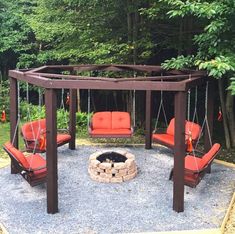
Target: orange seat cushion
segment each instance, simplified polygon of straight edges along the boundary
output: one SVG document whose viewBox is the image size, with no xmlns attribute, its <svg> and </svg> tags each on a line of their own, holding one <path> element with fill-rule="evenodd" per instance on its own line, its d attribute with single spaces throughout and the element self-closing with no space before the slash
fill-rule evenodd
<svg viewBox="0 0 235 234">
<path fill-rule="evenodd" d="M 98 112 L 94 114 L 92 118 L 92 127 L 94 130 L 97 129 L 111 129 L 112 127 L 112 116 L 111 112 Z"/>
<path fill-rule="evenodd" d="M 202 159 L 200 158 L 189 155 L 185 157 L 185 168 L 192 171 L 197 171 L 202 169 L 203 168 Z"/>
<path fill-rule="evenodd" d="M 123 112 L 113 111 L 112 114 L 112 127 L 110 128 L 115 129 L 130 129 L 131 127 L 131 121 L 130 114 L 127 112 Z"/>
<path fill-rule="evenodd" d="M 61 144 L 70 140 L 71 139 L 71 135 L 67 134 L 57 134 L 57 144 Z"/>
<path fill-rule="evenodd" d="M 162 142 L 165 142 L 166 144 L 174 146 L 174 137 L 173 135 L 165 134 L 152 134 L 153 141 L 154 140 Z"/>
<path fill-rule="evenodd" d="M 13 155 L 16 160 L 25 168 L 27 168 L 25 169 L 29 168 L 29 164 L 24 154 L 13 146 L 10 142 L 8 142 L 4 144 L 5 149 L 8 151 L 9 151 L 9 153 Z"/>
<path fill-rule="evenodd" d="M 95 129 L 91 131 L 91 135 L 131 135 L 132 133 L 131 129 Z"/>
<path fill-rule="evenodd" d="M 33 169 L 32 170 L 42 167 L 44 167 L 44 168 L 39 170 L 39 171 L 44 170 L 45 170 L 46 166 L 46 160 L 39 154 L 32 154 L 30 155 L 26 157 L 25 157 L 28 162 L 29 166 L 28 170 L 29 169 Z"/>
</svg>

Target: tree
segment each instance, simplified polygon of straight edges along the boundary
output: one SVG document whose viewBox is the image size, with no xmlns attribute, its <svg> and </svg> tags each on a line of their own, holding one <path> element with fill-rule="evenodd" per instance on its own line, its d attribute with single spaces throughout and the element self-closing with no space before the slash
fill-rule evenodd
<svg viewBox="0 0 235 234">
<path fill-rule="evenodd" d="M 235 59 L 234 55 L 235 49 L 235 28 L 234 26 L 235 14 L 234 10 L 235 4 L 234 0 L 227 0 L 223 1 L 217 0 L 212 0 L 208 1 L 202 0 L 196 0 L 192 1 L 186 0 L 162 0 L 160 1 L 155 1 L 151 9 L 146 10 L 150 18 L 154 16 L 153 12 L 159 12 L 158 5 L 159 7 L 159 2 L 166 4 L 167 9 L 167 15 L 169 19 L 174 19 L 178 22 L 182 22 L 189 21 L 191 26 L 195 26 L 195 30 L 191 38 L 186 37 L 188 41 L 192 40 L 192 45 L 194 46 L 194 50 L 184 49 L 186 50 L 179 50 L 178 57 L 166 61 L 163 65 L 166 68 L 175 68 L 179 69 L 185 67 L 197 67 L 208 71 L 208 75 L 218 79 L 219 93 L 222 111 L 224 116 L 223 121 L 227 148 L 234 147 L 235 145 L 235 128 L 234 97 L 231 96 L 231 90 L 234 90 L 234 83 L 230 86 L 230 90 L 226 90 L 229 85 L 230 78 L 234 76 L 235 66 Z M 180 35 L 185 32 L 180 30 Z M 180 24 L 180 29 L 182 28 L 181 23 Z"/>
</svg>

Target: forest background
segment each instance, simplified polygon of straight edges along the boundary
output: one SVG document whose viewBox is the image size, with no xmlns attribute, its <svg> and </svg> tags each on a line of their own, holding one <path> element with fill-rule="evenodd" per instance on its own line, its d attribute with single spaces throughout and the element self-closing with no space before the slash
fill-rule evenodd
<svg viewBox="0 0 235 234">
<path fill-rule="evenodd" d="M 9 69 L 37 67 L 46 64 L 102 64 L 106 63 L 145 64 L 161 65 L 167 69 L 178 69 L 189 68 L 206 70 L 210 76 L 216 80 L 217 86 L 216 91 L 215 122 L 220 108 L 223 114 L 222 121 L 215 125 L 216 135 L 221 135 L 227 148 L 235 147 L 235 110 L 234 105 L 235 95 L 235 23 L 235 0 L 148 0 L 144 1 L 136 0 L 30 0 L 0 0 L 0 73 L 1 81 L 0 108 L 9 113 L 8 94 L 9 88 L 7 78 Z M 128 110 L 131 94 L 124 92 L 104 92 L 92 92 L 92 111 L 115 108 Z M 143 93 L 137 92 L 136 108 L 138 125 L 143 126 Z M 87 92 L 81 90 L 79 110 L 83 112 L 87 111 Z M 169 94 L 164 94 L 167 111 L 168 120 L 172 117 L 173 113 L 171 108 L 172 98 Z M 159 96 L 156 97 L 153 114 L 156 115 Z M 204 99 L 203 92 L 199 99 Z M 38 100 L 32 100 L 35 104 Z"/>
</svg>

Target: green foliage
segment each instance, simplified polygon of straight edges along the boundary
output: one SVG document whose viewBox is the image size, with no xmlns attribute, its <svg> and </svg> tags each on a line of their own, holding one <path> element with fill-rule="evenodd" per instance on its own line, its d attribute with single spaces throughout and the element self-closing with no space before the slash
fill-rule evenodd
<svg viewBox="0 0 235 234">
<path fill-rule="evenodd" d="M 231 90 L 233 96 L 234 94 L 235 96 L 235 77 L 231 77 L 233 78 L 230 78 L 231 82 L 231 84 L 228 89 Z"/>
<path fill-rule="evenodd" d="M 8 121 L 9 119 L 9 82 L 7 81 L 1 81 L 0 86 L 0 113 L 4 110 L 6 111 L 6 115 Z"/>
<path fill-rule="evenodd" d="M 166 62 L 162 63 L 162 67 L 165 69 L 169 70 L 170 69 L 177 69 L 179 70 L 186 67 L 193 67 L 194 65 L 194 56 L 186 56 L 186 57 L 182 55 L 176 58 L 168 59 L 170 60 L 166 60 L 164 61 Z"/>
</svg>

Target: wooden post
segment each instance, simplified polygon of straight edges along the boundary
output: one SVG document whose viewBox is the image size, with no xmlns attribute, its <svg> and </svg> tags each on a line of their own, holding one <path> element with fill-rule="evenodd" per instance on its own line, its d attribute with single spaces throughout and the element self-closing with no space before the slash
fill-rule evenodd
<svg viewBox="0 0 235 234">
<path fill-rule="evenodd" d="M 57 135 L 57 121 L 56 110 L 57 106 L 56 99 L 57 101 L 56 90 L 54 89 L 46 89 L 45 94 L 46 119 L 46 149 L 47 171 L 47 212 L 53 214 L 57 212 L 58 212 L 58 185 L 57 178 L 58 180 L 57 163 L 57 143 L 56 139 Z"/>
<path fill-rule="evenodd" d="M 209 151 L 209 150 L 211 147 L 213 131 L 213 126 L 214 108 L 214 82 L 212 81 L 210 82 L 208 82 L 208 90 L 205 106 L 206 110 L 207 108 L 207 113 L 204 113 L 207 115 L 208 127 L 206 123 L 205 125 L 204 134 L 204 146 L 205 152 Z M 207 172 L 210 173 L 211 171 L 211 167 L 210 165 L 207 169 Z M 209 126 L 209 130 L 208 128 Z M 211 138 L 211 142 L 210 140 Z"/>
<path fill-rule="evenodd" d="M 173 209 L 177 212 L 183 212 L 184 210 L 184 169 L 185 147 L 185 130 L 186 108 L 186 92 L 177 92 L 175 95 L 175 133 L 174 140 L 175 144 L 174 151 L 174 167 L 173 172 L 174 170 L 173 183 Z"/>
<path fill-rule="evenodd" d="M 151 149 L 152 147 L 152 126 L 151 122 L 152 124 L 151 107 L 151 94 L 152 94 L 151 90 L 147 90 L 146 93 L 146 111 L 145 120 L 146 124 L 145 135 L 145 149 Z"/>
<path fill-rule="evenodd" d="M 74 150 L 76 147 L 76 106 L 77 94 L 77 90 L 75 89 L 70 89 L 70 102 L 69 107 L 70 115 L 69 113 L 70 118 L 69 123 L 69 130 L 71 137 L 71 139 L 69 143 L 69 149 Z"/>
<path fill-rule="evenodd" d="M 19 146 L 19 139 L 17 122 L 18 120 L 18 93 L 17 80 L 13 78 L 10 78 L 10 140 L 17 149 Z M 13 160 L 11 160 L 11 174 L 15 174 L 19 172 L 19 171 L 15 165 Z"/>
</svg>

